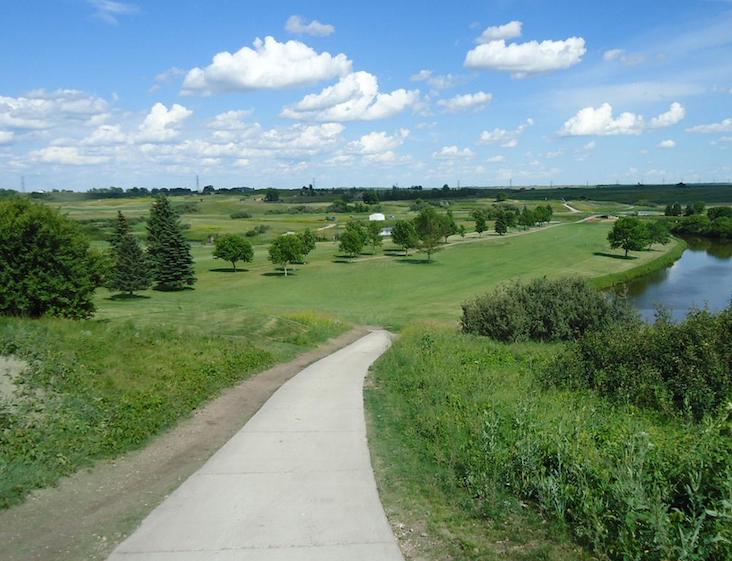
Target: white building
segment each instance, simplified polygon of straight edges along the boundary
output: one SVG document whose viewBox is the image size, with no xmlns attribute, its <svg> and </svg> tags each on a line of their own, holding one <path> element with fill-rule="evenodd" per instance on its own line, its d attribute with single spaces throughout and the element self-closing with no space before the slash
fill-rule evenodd
<svg viewBox="0 0 732 561">
<path fill-rule="evenodd" d="M 369 221 L 385 221 L 385 217 L 384 214 L 380 213 L 374 213 L 369 216 Z"/>
</svg>

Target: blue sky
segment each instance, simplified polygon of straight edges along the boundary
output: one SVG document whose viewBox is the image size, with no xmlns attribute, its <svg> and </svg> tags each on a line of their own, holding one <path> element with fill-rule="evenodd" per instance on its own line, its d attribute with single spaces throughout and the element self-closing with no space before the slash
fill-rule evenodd
<svg viewBox="0 0 732 561">
<path fill-rule="evenodd" d="M 599 2 L 488 1 L 312 2 L 204 1 L 25 0 L 0 4 L 4 31 L 0 41 L 0 187 L 18 188 L 23 176 L 28 189 L 61 187 L 78 189 L 106 186 L 192 186 L 198 173 L 202 184 L 292 187 L 316 181 L 316 186 L 465 185 L 533 185 L 625 182 L 728 181 L 732 179 L 732 3 L 727 1 Z"/>
</svg>

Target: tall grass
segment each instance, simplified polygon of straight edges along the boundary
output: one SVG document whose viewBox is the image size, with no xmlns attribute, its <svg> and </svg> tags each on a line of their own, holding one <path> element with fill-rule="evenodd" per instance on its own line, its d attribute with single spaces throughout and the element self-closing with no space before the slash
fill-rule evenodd
<svg viewBox="0 0 732 561">
<path fill-rule="evenodd" d="M 547 367 L 561 346 L 541 344 L 507 345 L 446 330 L 421 327 L 406 328 L 401 338 L 374 368 L 370 402 L 383 402 L 379 410 L 402 436 L 402 445 L 418 452 L 424 462 L 440 466 L 441 484 L 445 489 L 466 489 L 486 518 L 501 518 L 502 493 L 507 490 L 569 528 L 577 542 L 611 559 L 660 561 L 669 559 L 724 560 L 732 558 L 732 411 L 726 410 L 695 425 L 625 405 L 609 402 L 588 391 L 568 391 L 542 387 L 535 375 Z"/>
</svg>

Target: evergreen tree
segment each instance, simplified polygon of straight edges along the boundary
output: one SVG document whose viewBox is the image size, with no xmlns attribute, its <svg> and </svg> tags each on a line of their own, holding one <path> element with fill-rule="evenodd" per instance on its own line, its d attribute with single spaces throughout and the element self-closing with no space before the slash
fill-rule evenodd
<svg viewBox="0 0 732 561">
<path fill-rule="evenodd" d="M 158 196 L 151 209 L 147 227 L 148 233 L 148 245 L 147 252 L 152 264 L 154 281 L 158 290 L 180 290 L 195 283 L 196 279 L 194 273 L 190 245 L 184 238 L 178 215 L 174 210 L 165 196 Z"/>
<path fill-rule="evenodd" d="M 496 220 L 495 223 L 495 232 L 502 236 L 506 233 L 508 229 L 506 224 L 505 219 L 501 214 Z"/>
<path fill-rule="evenodd" d="M 110 250 L 113 264 L 107 285 L 109 289 L 131 295 L 136 291 L 148 289 L 151 285 L 149 264 L 137 239 L 131 232 L 127 221 L 122 213 L 118 210 L 117 223 L 111 241 L 112 246 Z"/>
</svg>

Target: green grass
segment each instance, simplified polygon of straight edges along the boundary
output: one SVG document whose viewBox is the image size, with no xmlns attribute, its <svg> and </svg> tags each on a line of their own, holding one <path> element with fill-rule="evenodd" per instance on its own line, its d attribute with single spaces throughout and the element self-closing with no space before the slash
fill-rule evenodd
<svg viewBox="0 0 732 561">
<path fill-rule="evenodd" d="M 262 324 L 249 325 L 241 331 L 247 336 L 229 337 L 219 334 L 213 325 L 208 333 L 182 327 L 144 326 L 139 322 L 0 319 L 0 355 L 13 355 L 28 361 L 29 367 L 18 380 L 15 395 L 0 401 L 0 508 L 19 502 L 29 490 L 53 484 L 58 478 L 101 458 L 112 457 L 145 444 L 148 439 L 176 422 L 222 390 L 276 363 L 281 362 L 345 330 L 344 323 L 319 314 L 299 313 L 270 318 Z"/>
<path fill-rule="evenodd" d="M 697 425 L 605 400 L 588 391 L 571 392 L 544 387 L 536 380 L 562 346 L 543 344 L 504 345 L 485 338 L 459 334 L 454 329 L 410 326 L 372 369 L 365 397 L 371 425 L 370 438 L 381 495 L 391 519 L 412 526 L 426 524 L 428 538 L 423 548 L 418 541 L 414 559 L 582 559 L 585 555 L 571 546 L 570 536 L 601 557 L 658 561 L 670 559 L 728 560 L 732 535 L 732 473 L 728 467 L 732 451 L 729 434 L 732 411 Z"/>
<path fill-rule="evenodd" d="M 266 247 L 256 246 L 254 261 L 238 273 L 229 272 L 229 264 L 214 260 L 210 255 L 211 246 L 193 246 L 199 280 L 194 290 L 173 293 L 145 292 L 146 300 L 111 300 L 107 291 L 100 291 L 97 301 L 99 319 L 133 318 L 137 321 L 184 325 L 225 334 L 237 334 L 251 323 L 266 323 L 271 317 L 294 311 L 318 310 L 356 324 L 374 324 L 396 329 L 413 320 L 424 319 L 457 321 L 462 302 L 502 282 L 517 278 L 575 276 L 594 277 L 627 270 L 650 261 L 660 254 L 660 250 L 640 252 L 632 260 L 619 259 L 606 255 L 608 224 L 581 224 L 558 225 L 502 238 L 494 235 L 484 235 L 483 239 L 471 238 L 463 244 L 458 236 L 428 264 L 422 255 L 413 253 L 406 259 L 398 253 L 372 256 L 366 255 L 352 262 L 341 262 L 335 243 L 320 243 L 305 265 L 296 266 L 294 275 L 282 278 L 267 259 Z"/>
<path fill-rule="evenodd" d="M 668 267 L 680 258 L 685 250 L 688 246 L 687 242 L 679 238 L 673 238 L 671 249 L 659 256 L 638 266 L 628 270 L 605 275 L 592 279 L 592 285 L 599 289 L 603 289 L 622 284 L 645 275 Z"/>
</svg>

